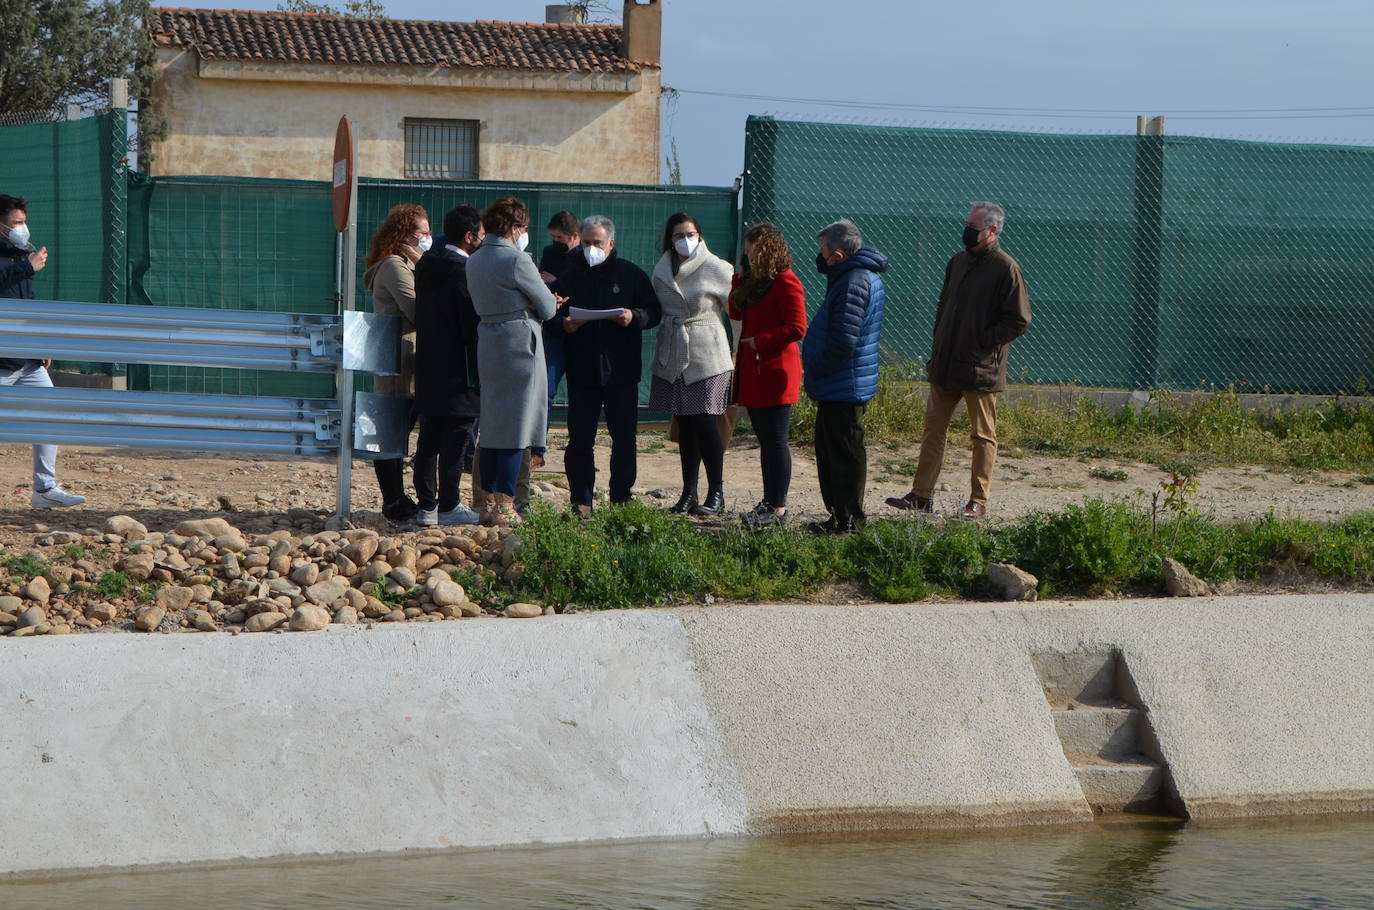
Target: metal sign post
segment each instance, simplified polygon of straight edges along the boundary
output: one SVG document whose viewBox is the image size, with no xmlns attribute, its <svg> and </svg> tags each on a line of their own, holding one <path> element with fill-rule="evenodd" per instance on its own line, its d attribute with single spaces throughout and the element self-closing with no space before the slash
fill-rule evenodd
<svg viewBox="0 0 1374 910">
<path fill-rule="evenodd" d="M 338 123 L 333 158 L 332 187 L 333 218 L 338 237 L 337 265 L 338 271 L 336 286 L 339 295 L 340 315 L 354 310 L 356 273 L 356 231 L 357 185 L 355 166 L 356 156 L 356 139 L 352 131 L 350 118 L 344 114 Z M 337 466 L 336 514 L 347 517 L 351 511 L 352 459 L 353 455 L 353 375 L 341 362 L 336 377 L 336 387 L 341 411 L 340 442 Z"/>
</svg>

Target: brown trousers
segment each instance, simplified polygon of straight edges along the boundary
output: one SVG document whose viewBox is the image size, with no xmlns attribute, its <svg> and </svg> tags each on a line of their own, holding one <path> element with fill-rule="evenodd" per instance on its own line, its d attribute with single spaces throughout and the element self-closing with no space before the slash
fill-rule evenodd
<svg viewBox="0 0 1374 910">
<path fill-rule="evenodd" d="M 946 389 L 931 383 L 924 422 L 917 470 L 913 482 L 914 495 L 928 498 L 932 496 L 942 468 L 949 423 L 961 399 L 966 405 L 970 421 L 972 446 L 971 501 L 987 505 L 997 453 L 996 428 L 996 393 Z"/>
</svg>

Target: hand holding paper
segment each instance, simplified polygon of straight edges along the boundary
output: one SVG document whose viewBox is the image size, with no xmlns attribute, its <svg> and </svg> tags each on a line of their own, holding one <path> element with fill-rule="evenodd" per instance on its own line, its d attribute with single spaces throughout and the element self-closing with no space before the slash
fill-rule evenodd
<svg viewBox="0 0 1374 910">
<path fill-rule="evenodd" d="M 580 322 L 619 318 L 624 311 L 624 308 L 604 309 L 588 309 L 572 306 L 569 310 L 569 317 Z"/>
</svg>

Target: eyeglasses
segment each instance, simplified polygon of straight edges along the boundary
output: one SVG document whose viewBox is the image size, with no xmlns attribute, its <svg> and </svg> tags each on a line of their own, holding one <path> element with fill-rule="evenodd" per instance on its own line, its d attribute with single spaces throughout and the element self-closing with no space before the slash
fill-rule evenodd
<svg viewBox="0 0 1374 910">
<path fill-rule="evenodd" d="M 671 239 L 676 242 L 676 241 L 684 239 L 694 239 L 700 236 L 697 232 L 692 232 L 676 233 L 672 234 Z"/>
</svg>

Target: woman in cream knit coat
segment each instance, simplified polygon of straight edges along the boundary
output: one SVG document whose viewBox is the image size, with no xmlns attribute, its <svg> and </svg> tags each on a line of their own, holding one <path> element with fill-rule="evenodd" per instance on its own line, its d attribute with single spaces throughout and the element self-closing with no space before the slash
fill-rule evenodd
<svg viewBox="0 0 1374 910">
<path fill-rule="evenodd" d="M 695 218 L 684 211 L 668 217 L 661 245 L 664 254 L 653 270 L 652 282 L 663 313 L 652 365 L 650 409 L 671 412 L 678 422 L 683 488 L 681 497 L 669 511 L 715 516 L 724 511 L 723 466 L 725 444 L 718 420 L 729 402 L 733 357 L 723 321 L 731 286 L 733 266 L 710 252 Z M 697 499 L 698 470 L 704 463 L 709 488 L 705 500 Z"/>
</svg>

